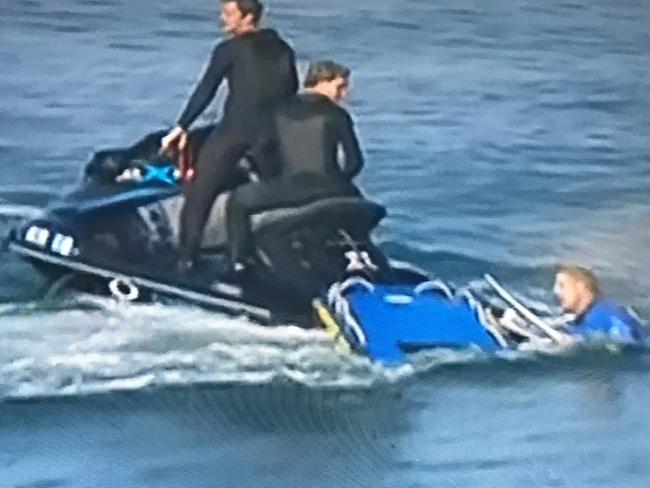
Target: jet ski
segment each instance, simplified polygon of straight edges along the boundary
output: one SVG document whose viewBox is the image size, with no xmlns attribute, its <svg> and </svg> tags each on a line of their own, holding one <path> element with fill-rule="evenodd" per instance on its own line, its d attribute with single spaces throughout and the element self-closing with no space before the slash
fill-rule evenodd
<svg viewBox="0 0 650 488">
<path fill-rule="evenodd" d="M 179 215 L 183 200 L 176 161 L 158 154 L 164 130 L 148 134 L 130 147 L 97 151 L 86 165 L 81 187 L 50 204 L 38 217 L 22 223 L 8 234 L 7 249 L 32 263 L 41 273 L 70 287 L 95 293 L 110 294 L 121 300 L 132 301 L 167 296 L 208 307 L 233 315 L 244 315 L 258 323 L 271 325 L 293 323 L 306 327 L 322 327 L 355 352 L 389 364 L 402 363 L 409 351 L 438 347 L 475 347 L 492 353 L 509 345 L 487 321 L 480 302 L 469 294 L 456 294 L 444 283 L 431 279 L 425 272 L 412 265 L 389 259 L 371 239 L 371 234 L 387 213 L 383 205 L 358 197 L 328 198 L 297 207 L 270 210 L 251 216 L 254 245 L 254 264 L 241 276 L 230 273 L 226 255 L 225 206 L 229 193 L 220 194 L 211 210 L 204 233 L 197 268 L 186 274 L 176 272 Z M 242 160 L 241 183 L 255 178 L 254 163 Z M 212 127 L 205 127 L 192 132 L 198 147 Z"/>
<path fill-rule="evenodd" d="M 359 198 L 329 198 L 299 207 L 275 209 L 251 216 L 255 248 L 254 265 L 242 276 L 230 276 L 226 255 L 225 206 L 229 192 L 219 196 L 212 209 L 204 233 L 196 269 L 184 275 L 176 272 L 179 218 L 183 200 L 176 162 L 158 153 L 164 130 L 149 134 L 129 147 L 97 151 L 86 165 L 81 187 L 50 204 L 39 217 L 23 223 L 11 232 L 7 245 L 9 250 L 27 259 L 40 271 L 52 279 L 68 278 L 70 286 L 88 291 L 110 293 L 121 299 L 133 300 L 156 294 L 177 297 L 235 314 L 244 314 L 258 321 L 272 324 L 294 318 L 304 325 L 311 323 L 311 300 L 324 288 L 344 275 L 347 264 L 346 252 L 354 248 L 370 256 L 382 273 L 391 273 L 386 258 L 370 239 L 370 233 L 387 213 L 382 205 Z M 193 132 L 192 137 L 198 147 L 212 128 L 206 127 Z M 250 168 L 241 167 L 239 182 L 246 182 L 255 176 Z"/>
</svg>

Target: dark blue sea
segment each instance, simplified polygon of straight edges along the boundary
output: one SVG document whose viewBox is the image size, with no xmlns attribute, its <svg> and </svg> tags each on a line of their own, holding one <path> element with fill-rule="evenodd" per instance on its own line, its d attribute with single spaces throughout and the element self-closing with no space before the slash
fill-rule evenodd
<svg viewBox="0 0 650 488">
<path fill-rule="evenodd" d="M 419 355 L 404 367 L 390 369 L 339 352 L 323 333 L 287 326 L 270 329 L 180 303 L 128 305 L 84 294 L 48 294 L 47 285 L 30 266 L 7 254 L 0 255 L 0 488 L 145 487 L 450 487 L 605 487 L 646 488 L 650 483 L 650 353 L 591 348 L 558 354 L 524 353 L 495 358 L 462 352 Z M 277 28 L 295 46 L 302 72 L 310 59 L 330 57 L 354 69 L 350 105 L 368 161 L 360 183 L 368 195 L 387 206 L 390 214 L 377 233 L 378 242 L 395 258 L 410 261 L 457 285 L 478 282 L 486 271 L 494 274 L 520 295 L 552 307 L 553 266 L 564 261 L 593 267 L 606 291 L 650 321 L 650 4 L 643 0 L 442 0 L 268 1 L 267 25 Z M 79 183 L 82 168 L 94 150 L 130 145 L 146 133 L 172 124 L 219 35 L 217 3 L 212 0 L 0 0 L 0 233 Z M 214 120 L 219 114 L 218 100 L 202 120 Z"/>
</svg>

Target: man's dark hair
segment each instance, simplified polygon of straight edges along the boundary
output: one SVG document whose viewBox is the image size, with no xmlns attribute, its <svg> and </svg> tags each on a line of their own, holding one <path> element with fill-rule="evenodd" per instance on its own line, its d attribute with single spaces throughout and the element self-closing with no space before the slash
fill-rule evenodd
<svg viewBox="0 0 650 488">
<path fill-rule="evenodd" d="M 350 69 L 342 65 L 330 60 L 323 60 L 321 61 L 316 61 L 310 64 L 303 84 L 305 88 L 310 88 L 321 82 L 326 82 L 331 81 L 339 77 L 346 79 L 350 77 Z"/>
<path fill-rule="evenodd" d="M 236 4 L 239 10 L 244 17 L 250 14 L 252 17 L 255 24 L 259 23 L 263 13 L 264 7 L 262 3 L 258 0 L 222 0 L 222 3 L 228 3 L 232 2 Z"/>
</svg>

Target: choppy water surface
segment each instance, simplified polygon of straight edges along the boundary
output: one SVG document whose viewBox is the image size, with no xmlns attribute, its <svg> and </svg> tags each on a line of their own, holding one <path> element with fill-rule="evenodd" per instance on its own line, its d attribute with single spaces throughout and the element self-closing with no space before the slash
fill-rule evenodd
<svg viewBox="0 0 650 488">
<path fill-rule="evenodd" d="M 2 254 L 0 270 L 0 487 L 354 486 L 645 487 L 650 476 L 649 355 L 597 350 L 575 352 L 556 357 L 533 353 L 495 359 L 469 353 L 427 355 L 393 371 L 339 353 L 322 333 L 287 326 L 271 330 L 176 303 L 126 306 L 84 295 L 42 300 L 46 285 L 29 266 Z M 387 206 L 390 214 L 377 236 L 390 253 L 461 285 L 491 271 L 525 296 L 548 302 L 553 263 L 571 261 L 595 267 L 607 291 L 650 319 L 649 243 L 650 51 L 650 8 L 642 1 L 444 1 L 306 2 L 270 0 L 268 21 L 294 44 L 302 67 L 312 58 L 331 57 L 354 68 L 351 106 L 368 161 L 361 182 L 367 193 Z M 0 0 L 0 232 L 78 182 L 81 169 L 94 149 L 128 145 L 145 133 L 172 123 L 217 36 L 214 1 L 61 0 L 56 2 Z"/>
</svg>

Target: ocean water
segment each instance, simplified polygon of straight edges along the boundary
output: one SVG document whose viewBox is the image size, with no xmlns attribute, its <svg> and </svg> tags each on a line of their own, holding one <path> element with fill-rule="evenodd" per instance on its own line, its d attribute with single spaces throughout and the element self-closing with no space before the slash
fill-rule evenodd
<svg viewBox="0 0 650 488">
<path fill-rule="evenodd" d="M 13 256 L 1 254 L 0 271 L 0 487 L 372 487 L 644 487 L 650 482 L 650 355 L 596 348 L 560 354 L 526 353 L 490 358 L 474 353 L 431 353 L 414 357 L 406 366 L 391 370 L 339 352 L 323 333 L 288 326 L 269 329 L 179 303 L 125 305 L 87 295 L 51 295 L 39 274 Z M 553 304 L 550 290 L 554 264 L 569 261 L 594 268 L 607 293 L 635 308 L 641 317 L 650 321 L 650 250 L 650 115 L 650 5 L 642 1 L 413 1 L 308 2 L 268 0 L 267 24 L 278 29 L 295 47 L 302 72 L 310 60 L 327 56 L 353 69 L 351 108 L 368 162 L 359 182 L 368 195 L 388 206 L 389 214 L 376 239 L 394 257 L 410 261 L 455 284 L 476 283 L 488 271 L 534 302 Z M 13 224 L 77 184 L 83 167 L 93 150 L 129 145 L 146 133 L 172 124 L 219 34 L 215 1 L 0 0 L 0 232 L 6 233 Z M 218 118 L 218 99 L 203 120 Z"/>
</svg>

